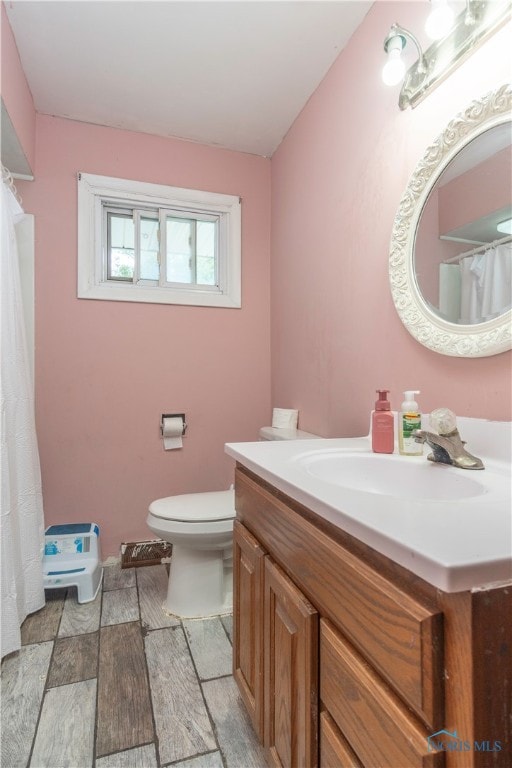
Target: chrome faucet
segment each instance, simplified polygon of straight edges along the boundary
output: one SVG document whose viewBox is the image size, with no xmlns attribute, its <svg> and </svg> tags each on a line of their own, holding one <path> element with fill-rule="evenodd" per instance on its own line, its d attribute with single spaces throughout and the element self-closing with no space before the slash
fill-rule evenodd
<svg viewBox="0 0 512 768">
<path fill-rule="evenodd" d="M 485 468 L 482 460 L 469 453 L 465 448 L 465 442 L 461 438 L 457 428 L 455 414 L 447 409 L 442 408 L 432 412 L 431 417 L 431 425 L 439 431 L 437 432 L 422 430 L 415 430 L 412 434 L 417 443 L 426 443 L 431 447 L 433 452 L 427 456 L 428 460 L 435 462 L 449 464 L 460 468 L 477 470 Z"/>
</svg>

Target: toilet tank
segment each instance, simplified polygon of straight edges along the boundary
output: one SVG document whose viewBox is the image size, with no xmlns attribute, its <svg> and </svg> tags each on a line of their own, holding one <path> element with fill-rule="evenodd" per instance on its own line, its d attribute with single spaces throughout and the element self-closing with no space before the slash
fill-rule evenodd
<svg viewBox="0 0 512 768">
<path fill-rule="evenodd" d="M 262 427 L 260 430 L 260 440 L 266 441 L 285 440 L 312 439 L 321 439 L 320 436 L 297 429 L 290 429 L 270 427 Z"/>
</svg>

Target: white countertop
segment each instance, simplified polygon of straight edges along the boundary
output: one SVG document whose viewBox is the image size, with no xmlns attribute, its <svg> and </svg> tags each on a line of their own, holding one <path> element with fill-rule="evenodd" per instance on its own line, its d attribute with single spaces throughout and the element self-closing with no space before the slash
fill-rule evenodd
<svg viewBox="0 0 512 768">
<path fill-rule="evenodd" d="M 512 524 L 510 447 L 511 423 L 458 418 L 459 434 L 468 441 L 467 450 L 483 459 L 486 468 L 480 472 L 431 463 L 424 457 L 381 456 L 387 462 L 404 461 L 404 473 L 416 463 L 423 464 L 434 489 L 441 476 L 435 473 L 456 473 L 450 481 L 463 480 L 461 473 L 482 486 L 479 495 L 453 499 L 433 498 L 426 500 L 397 495 L 384 495 L 369 489 L 364 491 L 343 486 L 343 481 L 329 482 L 308 472 L 303 461 L 322 452 L 339 457 L 340 452 L 372 455 L 370 437 L 267 442 L 229 443 L 225 447 L 227 454 L 278 489 L 349 534 L 446 592 L 486 588 L 494 584 L 512 581 Z"/>
</svg>

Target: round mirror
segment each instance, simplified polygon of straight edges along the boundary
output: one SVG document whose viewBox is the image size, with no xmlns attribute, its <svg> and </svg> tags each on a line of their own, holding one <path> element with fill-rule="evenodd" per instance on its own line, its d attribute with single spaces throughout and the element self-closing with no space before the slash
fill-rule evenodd
<svg viewBox="0 0 512 768">
<path fill-rule="evenodd" d="M 453 356 L 476 357 L 500 353 L 512 348 L 512 214 L 511 193 L 512 163 L 511 140 L 511 87 L 507 85 L 477 101 L 451 121 L 441 136 L 428 148 L 413 174 L 400 203 L 392 234 L 389 272 L 393 298 L 400 317 L 409 331 L 420 343 L 440 353 Z"/>
</svg>

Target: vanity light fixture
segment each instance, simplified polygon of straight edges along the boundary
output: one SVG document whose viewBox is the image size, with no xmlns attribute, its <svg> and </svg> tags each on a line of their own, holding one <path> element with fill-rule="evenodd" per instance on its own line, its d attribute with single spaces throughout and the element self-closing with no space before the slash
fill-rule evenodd
<svg viewBox="0 0 512 768">
<path fill-rule="evenodd" d="M 410 106 L 414 107 L 435 87 L 441 82 L 473 52 L 481 44 L 504 24 L 512 18 L 512 0 L 466 0 L 466 8 L 453 20 L 453 12 L 446 0 L 432 0 L 432 9 L 426 24 L 427 33 L 436 39 L 424 53 L 415 35 L 398 24 L 393 24 L 384 42 L 384 48 L 388 57 L 381 76 L 386 85 L 395 85 L 403 80 L 398 106 L 403 110 Z M 418 52 L 418 58 L 407 70 L 401 56 L 408 40 L 413 42 Z"/>
</svg>

